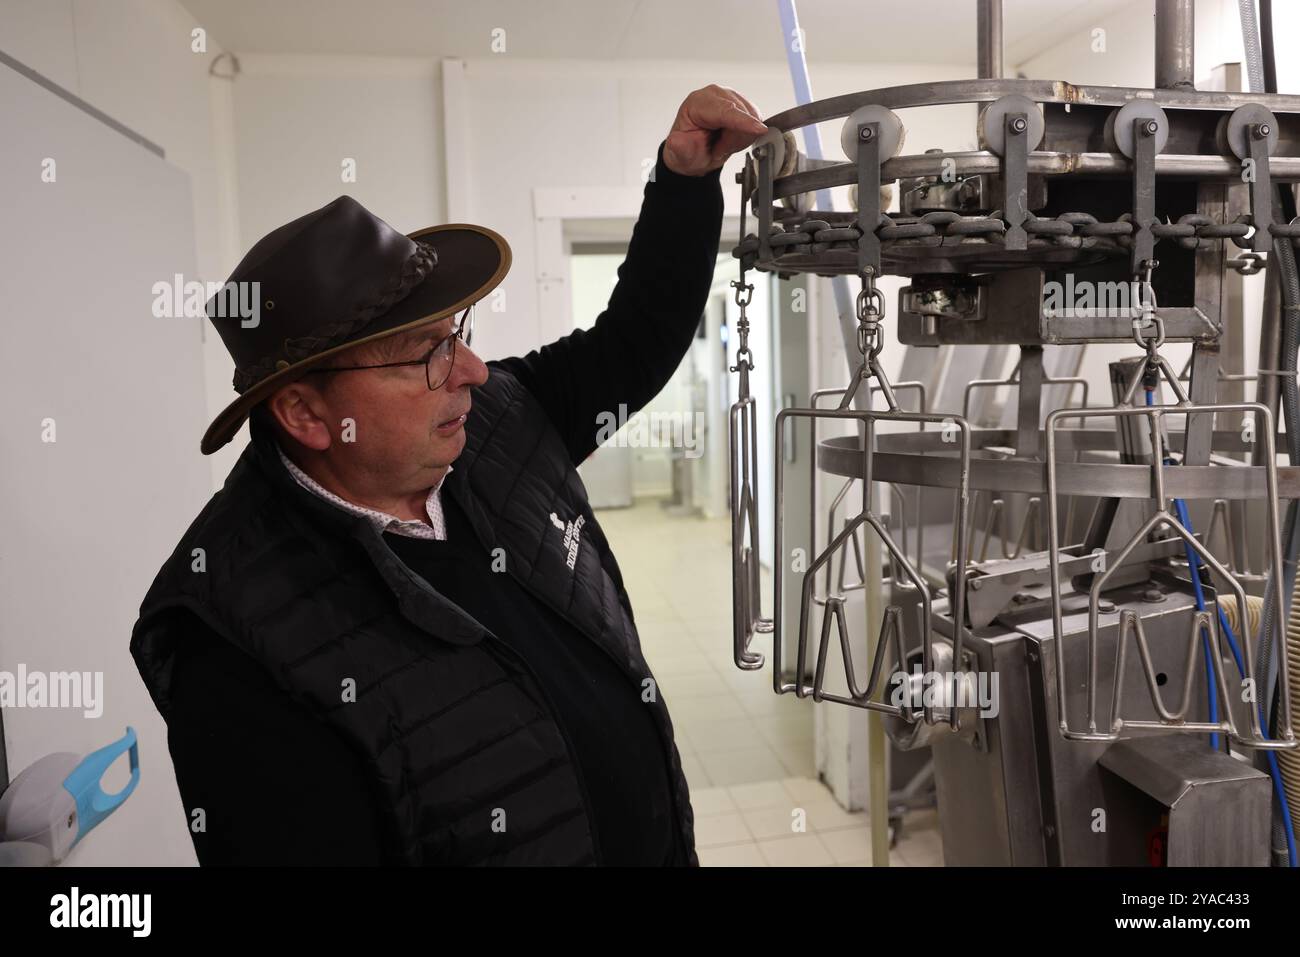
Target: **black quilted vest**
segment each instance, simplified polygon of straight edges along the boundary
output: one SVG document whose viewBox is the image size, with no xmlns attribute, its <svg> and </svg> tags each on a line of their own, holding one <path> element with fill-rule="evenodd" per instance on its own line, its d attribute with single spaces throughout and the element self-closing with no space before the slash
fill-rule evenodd
<svg viewBox="0 0 1300 957">
<path fill-rule="evenodd" d="M 403 565 L 369 522 L 338 509 L 299 486 L 283 466 L 271 437 L 254 422 L 253 437 L 224 485 L 194 521 L 148 591 L 132 636 L 131 651 L 157 708 L 168 719 L 172 649 L 186 636 L 168 610 L 185 607 L 262 664 L 285 691 L 344 736 L 363 757 L 383 802 L 390 836 L 385 858 L 401 864 L 589 864 L 597 862 L 584 790 L 561 731 L 528 668 L 504 643 Z M 466 447 L 442 488 L 460 504 L 486 549 L 503 549 L 507 571 L 610 655 L 639 690 L 652 675 L 643 657 L 622 576 L 561 439 L 529 392 L 509 373 L 493 365 L 488 383 L 475 390 Z M 651 706 L 669 764 L 679 837 L 695 865 L 692 807 L 666 707 L 656 687 Z M 574 569 L 550 513 L 566 522 L 585 518 Z M 345 701 L 344 688 L 355 687 L 355 701 Z"/>
</svg>

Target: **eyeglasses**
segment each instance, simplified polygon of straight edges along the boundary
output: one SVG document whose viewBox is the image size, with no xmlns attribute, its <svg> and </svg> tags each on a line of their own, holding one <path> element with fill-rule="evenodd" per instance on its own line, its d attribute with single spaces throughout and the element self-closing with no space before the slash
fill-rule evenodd
<svg viewBox="0 0 1300 957">
<path fill-rule="evenodd" d="M 467 347 L 471 344 L 473 325 L 473 304 L 462 313 L 456 330 L 436 342 L 422 358 L 381 364 L 334 367 L 311 370 L 309 374 L 424 365 L 427 385 L 430 391 L 436 391 L 449 379 L 455 360 L 457 340 L 463 341 Z"/>
</svg>

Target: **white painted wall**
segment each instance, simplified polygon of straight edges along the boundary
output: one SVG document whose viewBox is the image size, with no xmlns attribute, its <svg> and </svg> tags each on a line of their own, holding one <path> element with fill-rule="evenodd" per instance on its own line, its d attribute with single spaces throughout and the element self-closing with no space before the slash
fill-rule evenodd
<svg viewBox="0 0 1300 957">
<path fill-rule="evenodd" d="M 241 55 L 241 72 L 233 82 L 240 244 L 245 249 L 271 230 L 347 193 L 398 229 L 406 233 L 442 222 L 443 202 L 441 84 L 439 61 L 432 59 L 328 56 L 285 56 Z M 355 160 L 355 182 L 344 181 L 344 161 Z"/>
<path fill-rule="evenodd" d="M 71 861 L 82 865 L 191 864 L 194 858 L 167 750 L 166 731 L 128 653 L 129 632 L 149 582 L 209 493 L 208 469 L 197 450 L 204 412 L 200 326 L 193 319 L 152 317 L 152 284 L 179 272 L 193 280 L 219 268 L 214 159 L 211 148 L 206 56 L 190 52 L 192 20 L 172 1 L 104 3 L 0 3 L 0 49 L 167 150 L 166 161 L 4 65 L 6 225 L 0 278 L 13 337 L 2 377 L 8 417 L 4 445 L 7 544 L 0 632 L 0 668 L 103 673 L 103 716 L 95 720 L 65 710 L 6 710 L 6 742 L 12 776 L 50 752 L 88 753 L 119 738 L 128 724 L 138 731 L 142 780 L 127 803 L 77 848 Z M 103 781 L 110 793 L 126 783 L 125 761 L 120 759 Z M 38 159 L 48 156 L 58 164 L 55 183 L 42 183 Z M 47 416 L 55 420 L 57 442 L 42 443 L 38 425 Z"/>
<path fill-rule="evenodd" d="M 200 26 L 177 0 L 4 0 L 0 5 L 0 49 L 162 147 L 168 161 L 190 177 L 193 208 L 193 234 L 198 276 L 188 278 L 224 280 L 235 261 L 236 240 L 226 180 L 229 174 L 214 121 L 221 104 L 210 85 L 209 64 L 222 50 L 213 36 L 206 36 L 206 52 L 192 51 L 192 31 Z M 230 389 L 228 359 L 221 377 L 208 376 L 209 408 L 219 409 Z M 205 358 L 210 370 L 220 369 L 219 357 L 224 355 L 216 336 L 205 329 Z M 192 442 L 195 456 L 205 423 L 196 426 Z M 230 465 L 226 462 L 213 482 L 219 485 Z M 223 377 L 225 390 L 212 388 Z"/>
</svg>

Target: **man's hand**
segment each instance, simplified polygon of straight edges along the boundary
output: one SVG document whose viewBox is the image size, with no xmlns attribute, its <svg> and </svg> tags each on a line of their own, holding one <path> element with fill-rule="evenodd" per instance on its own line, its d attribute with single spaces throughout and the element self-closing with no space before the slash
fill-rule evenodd
<svg viewBox="0 0 1300 957">
<path fill-rule="evenodd" d="M 680 107 L 664 146 L 663 155 L 665 165 L 672 171 L 683 175 L 698 176 L 719 169 L 732 154 L 748 147 L 767 131 L 752 103 L 732 90 L 712 84 L 688 95 Z"/>
</svg>

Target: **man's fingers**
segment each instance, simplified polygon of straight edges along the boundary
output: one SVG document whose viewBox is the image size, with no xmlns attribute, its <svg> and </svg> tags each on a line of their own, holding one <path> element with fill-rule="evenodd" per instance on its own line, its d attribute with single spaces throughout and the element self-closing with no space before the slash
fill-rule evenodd
<svg viewBox="0 0 1300 957">
<path fill-rule="evenodd" d="M 692 99 L 688 111 L 688 120 L 698 128 L 713 130 L 735 130 L 739 132 L 751 132 L 761 135 L 767 128 L 754 113 L 750 112 L 752 108 L 737 98 L 729 97 L 720 92 L 711 93 Z"/>
<path fill-rule="evenodd" d="M 734 91 L 717 85 L 710 85 L 693 92 L 683 101 L 666 142 L 664 156 L 665 162 L 671 170 L 697 176 L 718 168 L 730 156 L 747 148 L 768 130 L 752 103 Z"/>
<path fill-rule="evenodd" d="M 751 133 L 742 133 L 734 131 L 722 131 L 717 142 L 710 149 L 710 154 L 716 161 L 724 161 L 734 154 L 741 152 L 749 147 L 758 139 L 761 134 Z"/>
<path fill-rule="evenodd" d="M 734 110 L 727 114 L 727 118 L 733 122 L 726 123 L 725 128 L 762 136 L 768 128 L 761 119 L 744 107 L 736 105 Z"/>
<path fill-rule="evenodd" d="M 736 99 L 743 107 L 750 114 L 761 121 L 762 115 L 750 101 L 736 91 L 729 88 L 723 88 L 725 92 Z"/>
</svg>

